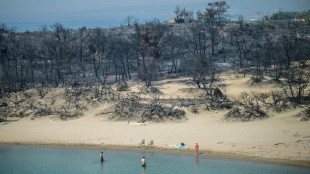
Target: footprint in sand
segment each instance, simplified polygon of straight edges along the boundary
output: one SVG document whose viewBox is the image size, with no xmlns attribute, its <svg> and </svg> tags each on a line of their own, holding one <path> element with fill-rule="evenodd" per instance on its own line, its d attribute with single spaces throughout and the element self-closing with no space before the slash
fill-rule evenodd
<svg viewBox="0 0 310 174">
<path fill-rule="evenodd" d="M 290 132 L 287 130 L 282 130 L 283 134 L 286 134 Z"/>
<path fill-rule="evenodd" d="M 257 147 L 252 147 L 250 148 L 246 148 L 249 149 L 255 149 Z"/>
<path fill-rule="evenodd" d="M 285 143 L 277 143 L 273 145 L 277 146 L 280 145 L 284 145 L 285 147 Z"/>
</svg>

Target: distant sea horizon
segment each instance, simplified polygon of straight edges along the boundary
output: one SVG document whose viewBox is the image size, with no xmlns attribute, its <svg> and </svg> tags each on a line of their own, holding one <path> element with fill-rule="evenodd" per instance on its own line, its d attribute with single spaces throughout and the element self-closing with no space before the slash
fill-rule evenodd
<svg viewBox="0 0 310 174">
<path fill-rule="evenodd" d="M 99 27 L 100 28 L 104 28 L 117 27 L 123 25 L 120 21 L 106 20 L 83 20 L 75 21 L 77 20 L 67 21 L 60 21 L 54 20 L 56 21 L 27 21 L 15 22 L 17 21 L 9 22 L 3 22 L 0 24 L 5 24 L 8 29 L 12 29 L 17 32 L 27 32 L 27 31 L 31 32 L 36 31 L 40 31 L 42 28 L 42 26 L 47 26 L 49 30 L 50 28 L 53 24 L 58 23 L 63 24 L 64 28 L 71 29 L 77 29 L 81 28 L 85 26 L 87 28 L 95 28 Z"/>
<path fill-rule="evenodd" d="M 98 27 L 103 28 L 117 27 L 122 25 L 126 25 L 126 19 L 128 15 L 134 18 L 132 22 L 136 20 L 140 23 L 157 19 L 162 22 L 166 21 L 170 18 L 176 17 L 174 11 L 177 4 L 171 3 L 166 4 L 131 6 L 126 6 L 108 7 L 100 6 L 96 9 L 91 9 L 80 11 L 70 11 L 52 12 L 38 12 L 34 10 L 32 13 L 25 14 L 22 12 L 12 10 L 10 13 L 0 13 L 0 24 L 5 24 L 10 29 L 14 28 L 16 32 L 34 31 L 38 31 L 45 25 L 50 28 L 50 26 L 58 22 L 68 29 L 77 29 L 84 26 L 88 28 L 94 28 Z M 238 19 L 238 16 L 243 16 L 245 20 L 249 20 L 255 16 L 261 17 L 265 14 L 272 14 L 281 9 L 285 11 L 300 11 L 310 9 L 297 3 L 291 3 L 291 0 L 285 0 L 281 3 L 282 9 L 277 0 L 272 1 L 268 0 L 261 0 L 262 2 L 243 3 L 243 0 L 228 0 L 227 3 L 232 7 L 228 9 L 228 14 L 232 20 Z M 207 3 L 195 2 L 197 3 L 179 4 L 181 8 L 183 7 L 194 12 L 194 19 L 198 10 L 204 11 L 207 6 Z M 267 1 L 271 3 L 269 6 L 266 6 Z"/>
<path fill-rule="evenodd" d="M 174 17 L 173 6 L 158 6 L 156 7 L 146 7 L 138 9 L 128 8 L 109 8 L 83 11 L 79 12 L 62 12 L 57 14 L 53 13 L 48 13 L 44 14 L 40 13 L 36 13 L 25 15 L 20 14 L 10 15 L 0 15 L 0 24 L 4 24 L 10 29 L 14 28 L 15 32 L 35 31 L 39 31 L 45 24 L 50 30 L 50 26 L 58 22 L 68 29 L 76 29 L 80 28 L 84 26 L 88 28 L 97 28 L 95 27 L 104 28 L 117 27 L 122 25 L 126 25 L 126 18 L 129 16 L 133 17 L 131 23 L 137 21 L 140 23 L 145 23 L 146 21 L 150 21 L 154 19 L 157 19 L 162 22 L 164 21 L 168 21 L 169 18 Z"/>
</svg>

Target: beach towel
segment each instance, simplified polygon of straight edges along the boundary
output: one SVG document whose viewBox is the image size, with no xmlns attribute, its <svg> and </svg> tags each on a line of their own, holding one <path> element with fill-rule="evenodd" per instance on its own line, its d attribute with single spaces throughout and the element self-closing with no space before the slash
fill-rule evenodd
<svg viewBox="0 0 310 174">
<path fill-rule="evenodd" d="M 178 148 L 186 148 L 186 145 L 169 145 L 169 147 Z"/>
</svg>

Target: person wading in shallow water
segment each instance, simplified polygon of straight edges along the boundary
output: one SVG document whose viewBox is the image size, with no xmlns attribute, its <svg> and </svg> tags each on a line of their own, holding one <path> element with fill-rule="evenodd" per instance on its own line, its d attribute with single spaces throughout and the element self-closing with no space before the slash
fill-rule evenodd
<svg viewBox="0 0 310 174">
<path fill-rule="evenodd" d="M 195 144 L 195 151 L 197 157 L 198 155 L 199 146 L 196 142 Z"/>
<path fill-rule="evenodd" d="M 146 160 L 144 156 L 143 156 L 141 160 L 142 166 L 142 167 L 146 167 Z"/>
<path fill-rule="evenodd" d="M 103 152 L 101 152 L 100 156 L 100 160 L 102 163 L 104 159 L 103 158 Z"/>
</svg>

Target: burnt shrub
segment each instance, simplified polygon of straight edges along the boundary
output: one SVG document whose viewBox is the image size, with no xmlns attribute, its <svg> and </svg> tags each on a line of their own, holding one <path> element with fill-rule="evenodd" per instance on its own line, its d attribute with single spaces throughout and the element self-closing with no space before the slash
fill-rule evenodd
<svg viewBox="0 0 310 174">
<path fill-rule="evenodd" d="M 129 88 L 127 84 L 123 83 L 121 85 L 120 83 L 117 87 L 117 91 L 128 91 Z"/>
<path fill-rule="evenodd" d="M 224 119 L 229 120 L 233 120 L 248 121 L 257 119 L 261 119 L 269 117 L 267 113 L 262 110 L 258 108 L 247 108 L 241 109 L 238 107 L 231 109 L 226 115 L 225 113 Z"/>
<path fill-rule="evenodd" d="M 310 107 L 308 107 L 308 108 L 304 110 L 298 114 L 297 113 L 297 117 L 301 117 L 300 121 L 309 121 L 310 119 Z"/>
</svg>

